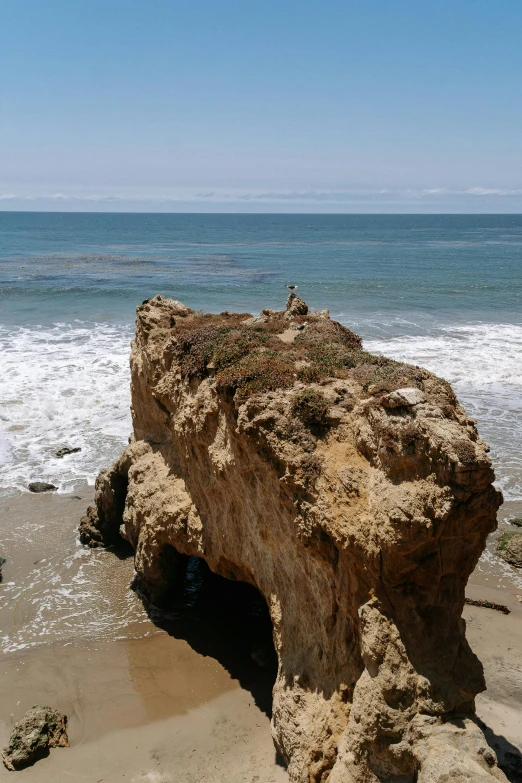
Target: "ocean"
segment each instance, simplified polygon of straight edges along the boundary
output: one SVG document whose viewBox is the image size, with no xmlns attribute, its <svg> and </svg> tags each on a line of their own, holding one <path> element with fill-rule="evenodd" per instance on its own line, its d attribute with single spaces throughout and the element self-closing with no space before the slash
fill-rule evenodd
<svg viewBox="0 0 522 783">
<path fill-rule="evenodd" d="M 522 216 L 452 215 L 241 215 L 2 213 L 0 219 L 0 490 L 4 495 L 26 490 L 29 480 L 46 480 L 69 492 L 81 480 L 93 481 L 97 470 L 118 455 L 130 432 L 128 357 L 136 304 L 160 292 L 199 310 L 257 312 L 264 307 L 283 308 L 288 284 L 295 284 L 312 309 L 329 308 L 332 316 L 361 334 L 366 349 L 424 366 L 451 381 L 470 414 L 477 419 L 480 433 L 490 443 L 498 478 L 508 500 L 522 499 Z M 80 453 L 58 460 L 53 452 L 65 445 L 82 448 Z"/>
<path fill-rule="evenodd" d="M 476 419 L 480 434 L 489 443 L 498 481 L 508 502 L 522 502 L 522 215 L 242 215 L 19 213 L 0 212 L 0 498 L 22 497 L 30 481 L 41 480 L 56 484 L 62 494 L 93 482 L 99 469 L 111 463 L 127 442 L 131 428 L 128 362 L 136 304 L 158 293 L 180 300 L 193 308 L 216 312 L 226 310 L 257 313 L 264 307 L 283 309 L 289 284 L 299 285 L 299 293 L 313 309 L 328 308 L 332 316 L 362 335 L 365 349 L 424 366 L 450 381 L 469 414 Z M 37 584 L 50 607 L 57 598 L 53 585 L 68 578 L 62 612 L 74 611 L 89 616 L 88 572 L 100 557 L 75 547 L 78 510 L 70 524 L 68 551 L 27 575 L 22 586 L 4 583 L 3 597 L 25 595 L 29 602 Z M 11 635 L 12 649 L 38 642 L 53 624 L 47 616 L 26 621 Z M 40 526 L 28 523 L 27 531 L 11 529 L 3 522 L 3 546 L 40 535 Z M 82 450 L 60 460 L 54 453 L 65 445 Z"/>
</svg>

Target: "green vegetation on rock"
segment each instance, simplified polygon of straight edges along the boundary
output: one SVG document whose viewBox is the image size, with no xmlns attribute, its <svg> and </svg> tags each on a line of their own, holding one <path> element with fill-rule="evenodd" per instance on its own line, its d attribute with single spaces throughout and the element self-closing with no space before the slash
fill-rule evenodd
<svg viewBox="0 0 522 783">
<path fill-rule="evenodd" d="M 289 388 L 294 384 L 296 377 L 295 365 L 273 350 L 266 350 L 262 352 L 252 352 L 236 363 L 220 370 L 217 375 L 216 380 L 217 388 L 234 392 L 237 403 L 243 402 L 253 394 Z"/>
<path fill-rule="evenodd" d="M 291 402 L 291 406 L 292 414 L 298 418 L 305 426 L 322 428 L 328 425 L 328 415 L 329 403 L 321 391 L 311 388 L 305 388 L 294 395 Z"/>
<path fill-rule="evenodd" d="M 236 403 L 240 404 L 254 394 L 292 387 L 297 380 L 306 383 L 317 383 L 326 378 L 347 378 L 352 376 L 370 393 L 386 393 L 405 386 L 420 386 L 430 375 L 428 371 L 363 351 L 361 340 L 356 334 L 336 321 L 324 318 L 313 320 L 313 316 L 295 316 L 290 323 L 281 311 L 255 320 L 247 314 L 202 315 L 185 321 L 181 319 L 177 320 L 170 348 L 171 356 L 179 365 L 183 377 L 189 379 L 201 379 L 215 374 L 218 389 L 235 396 Z M 293 341 L 279 339 L 290 327 L 299 330 Z"/>
<path fill-rule="evenodd" d="M 522 532 L 514 531 L 506 531 L 499 537 L 497 545 L 497 551 L 502 558 L 512 565 L 518 568 L 522 568 Z"/>
<path fill-rule="evenodd" d="M 513 537 L 519 534 L 514 531 L 506 531 L 499 536 L 497 543 L 497 551 L 501 551 L 505 550 L 508 544 Z"/>
</svg>

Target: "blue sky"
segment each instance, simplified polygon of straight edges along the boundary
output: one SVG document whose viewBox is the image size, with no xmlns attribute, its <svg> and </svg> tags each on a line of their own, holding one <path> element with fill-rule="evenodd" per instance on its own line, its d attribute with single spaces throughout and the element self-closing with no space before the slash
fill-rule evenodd
<svg viewBox="0 0 522 783">
<path fill-rule="evenodd" d="M 386 212 L 522 212 L 522 2 L 515 0 L 135 0 L 0 0 L 0 209 L 195 211 Z"/>
</svg>

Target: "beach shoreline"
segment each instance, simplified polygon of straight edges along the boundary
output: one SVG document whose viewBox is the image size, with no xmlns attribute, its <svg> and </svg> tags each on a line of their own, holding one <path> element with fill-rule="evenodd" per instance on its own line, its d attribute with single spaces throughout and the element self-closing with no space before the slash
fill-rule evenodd
<svg viewBox="0 0 522 783">
<path fill-rule="evenodd" d="M 248 689 L 248 682 L 219 659 L 192 646 L 187 640 L 170 635 L 147 617 L 137 614 L 134 621 L 110 635 L 105 627 L 101 638 L 83 635 L 81 615 L 76 634 L 1 654 L 0 741 L 4 745 L 15 722 L 34 704 L 45 703 L 68 714 L 71 749 L 51 751 L 50 756 L 18 774 L 21 781 L 75 780 L 96 783 L 128 780 L 137 783 L 174 783 L 179 779 L 190 781 L 220 781 L 281 783 L 288 778 L 283 765 L 277 759 L 270 732 L 269 708 L 270 683 L 265 676 L 263 698 Z M 517 599 L 517 585 L 507 580 L 503 563 L 496 572 L 494 559 L 488 559 L 486 571 L 475 570 L 465 591 L 469 598 L 504 604 L 511 610 L 509 616 L 484 607 L 466 606 L 464 612 L 469 643 L 484 665 L 488 689 L 477 698 L 477 718 L 485 724 L 486 735 L 502 761 L 507 753 L 518 753 L 522 747 L 522 605 Z M 92 496 L 92 488 L 85 486 L 74 495 L 22 495 L 0 499 L 0 512 L 5 519 L 37 520 L 42 529 L 55 530 L 40 547 L 52 549 L 60 541 L 75 539 L 78 520 Z M 109 570 L 115 576 L 111 585 L 106 584 L 108 597 L 129 591 L 133 559 L 121 560 L 111 553 L 102 550 L 87 553 L 103 565 L 98 575 L 105 580 Z M 24 563 L 13 563 L 16 553 L 8 550 L 3 591 L 32 560 L 31 546 L 17 547 L 17 554 L 24 552 Z M 18 606 L 13 622 L 19 622 L 31 608 Z M 138 608 L 142 602 L 132 594 Z M 115 593 L 114 581 L 121 582 Z M 2 767 L 0 775 L 10 774 Z M 93 614 L 102 609 L 94 605 Z"/>
<path fill-rule="evenodd" d="M 183 638 L 168 633 L 149 619 L 138 598 L 130 589 L 132 558 L 122 559 L 112 552 L 82 548 L 89 557 L 101 563 L 95 577 L 106 584 L 108 597 L 115 596 L 119 601 L 123 590 L 136 607 L 132 621 L 110 634 L 102 623 L 102 638 L 86 636 L 81 613 L 75 634 L 65 622 L 54 629 L 58 636 L 53 641 L 23 645 L 0 656 L 0 746 L 6 744 L 14 722 L 36 703 L 52 705 L 67 715 L 71 747 L 65 752 L 58 751 L 19 773 L 20 780 L 145 781 L 149 783 L 171 783 L 182 772 L 186 780 L 206 780 L 205 774 L 222 774 L 223 779 L 238 781 L 262 780 L 279 783 L 287 779 L 285 769 L 277 759 L 270 732 L 269 707 L 271 695 L 270 676 L 260 668 L 257 687 L 249 690 L 248 685 L 256 675 L 256 662 L 224 658 L 225 664 Z M 93 497 L 93 488 L 85 485 L 74 494 L 19 495 L 0 499 L 0 515 L 14 526 L 32 522 L 50 533 L 36 542 L 15 541 L 13 549 L 6 550 L 7 560 L 2 589 L 11 587 L 28 569 L 38 567 L 43 560 L 35 560 L 35 545 L 46 561 L 60 541 L 70 548 L 76 546 L 78 520 Z M 13 625 L 31 621 L 32 603 L 29 590 L 10 607 L 5 593 L 1 594 L 0 612 L 3 632 L 14 638 Z M 92 614 L 102 611 L 104 606 L 92 605 Z M 1 765 L 0 776 L 11 774 Z M 113 575 L 112 585 L 106 576 L 110 570 Z"/>
</svg>

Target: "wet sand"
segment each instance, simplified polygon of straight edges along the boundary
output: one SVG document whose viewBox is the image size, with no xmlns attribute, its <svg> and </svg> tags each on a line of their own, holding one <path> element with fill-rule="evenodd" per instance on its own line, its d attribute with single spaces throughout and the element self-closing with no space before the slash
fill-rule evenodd
<svg viewBox="0 0 522 783">
<path fill-rule="evenodd" d="M 190 781 L 283 781 L 287 779 L 285 769 L 278 765 L 271 738 L 269 718 L 256 703 L 251 693 L 243 689 L 215 659 L 201 656 L 185 642 L 161 633 L 146 639 L 36 650 L 8 657 L 1 669 L 2 683 L 1 706 L 2 713 L 1 742 L 7 741 L 11 721 L 34 703 L 51 704 L 68 715 L 71 748 L 56 750 L 32 767 L 17 773 L 17 779 L 28 782 L 61 781 L 148 781 L 152 783 L 174 783 L 179 780 Z M 0 776 L 12 774 L 1 767 Z"/>
<path fill-rule="evenodd" d="M 7 558 L 0 593 L 0 627 L 4 643 L 0 663 L 0 745 L 6 744 L 14 722 L 35 704 L 49 704 L 68 715 L 71 748 L 53 751 L 50 756 L 16 775 L 21 781 L 143 781 L 149 783 L 218 780 L 250 783 L 257 780 L 276 783 L 287 779 L 286 770 L 278 763 L 271 737 L 269 713 L 274 672 L 264 661 L 262 668 L 253 660 L 244 624 L 232 622 L 230 615 L 217 613 L 209 618 L 175 616 L 159 619 L 149 616 L 138 596 L 128 589 L 133 575 L 132 557 L 77 547 L 76 532 L 79 518 L 92 498 L 92 489 L 85 487 L 75 495 L 25 495 L 1 500 L 2 548 Z M 0 776 L 12 775 L 0 764 Z M 62 588 L 63 599 L 58 600 L 54 594 Z"/>
<path fill-rule="evenodd" d="M 282 783 L 288 776 L 278 760 L 271 740 L 269 718 L 272 670 L 258 666 L 225 617 L 212 618 L 208 628 L 178 618 L 166 631 L 147 615 L 138 597 L 128 590 L 133 571 L 132 560 L 106 552 L 88 553 L 85 563 L 76 551 L 75 533 L 78 520 L 93 492 L 84 487 L 78 501 L 70 496 L 21 496 L 0 501 L 4 554 L 8 559 L 0 592 L 0 627 L 13 649 L 0 657 L 0 743 L 6 742 L 14 722 L 34 703 L 48 704 L 68 714 L 71 748 L 53 750 L 48 758 L 17 774 L 16 779 L 30 783 L 66 781 L 154 783 L 257 783 Z M 483 663 L 489 690 L 477 697 L 477 714 L 501 760 L 512 764 L 511 779 L 515 781 L 516 756 L 522 747 L 522 604 L 517 601 L 519 572 L 496 561 L 493 540 L 489 545 L 490 555 L 471 577 L 466 595 L 508 605 L 509 616 L 483 607 L 465 606 L 469 642 Z M 62 569 L 71 586 L 63 604 L 48 606 L 64 616 L 50 624 L 29 600 L 33 589 L 46 602 Z M 105 619 L 117 610 L 125 613 L 125 623 L 111 627 Z M 70 550 L 72 559 L 62 567 L 59 546 Z M 34 643 L 39 622 L 46 631 L 43 644 Z M 83 565 L 76 582 L 68 577 L 80 561 Z M 501 516 L 514 516 L 518 510 L 502 507 Z M 79 610 L 76 615 L 65 608 L 68 599 Z M 15 592 L 16 582 L 24 582 L 25 589 Z M 31 646 L 21 648 L 25 634 Z M 0 777 L 12 774 L 0 766 Z M 48 571 L 38 570 L 44 558 Z"/>
</svg>

